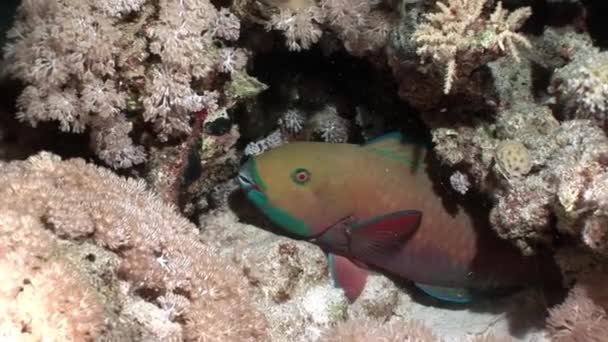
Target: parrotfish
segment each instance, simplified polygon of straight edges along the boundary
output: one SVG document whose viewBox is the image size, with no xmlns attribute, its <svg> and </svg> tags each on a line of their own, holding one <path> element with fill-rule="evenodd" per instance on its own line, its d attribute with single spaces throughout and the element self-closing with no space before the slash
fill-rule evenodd
<svg viewBox="0 0 608 342">
<path fill-rule="evenodd" d="M 458 206 L 456 211 L 448 209 L 428 170 L 428 149 L 417 142 L 404 142 L 402 134 L 394 131 L 361 145 L 342 143 L 302 142 L 289 143 L 250 158 L 240 169 L 239 181 L 249 200 L 266 216 L 281 228 L 321 247 L 328 256 L 330 271 L 336 285 L 342 288 L 349 299 L 354 302 L 364 288 L 369 270 L 374 269 L 412 282 L 425 293 L 441 300 L 463 303 L 473 301 L 476 293 L 522 286 L 538 278 L 537 263 L 529 257 L 524 256 L 511 243 L 496 236 L 489 226 L 479 228 L 472 214 Z"/>
</svg>

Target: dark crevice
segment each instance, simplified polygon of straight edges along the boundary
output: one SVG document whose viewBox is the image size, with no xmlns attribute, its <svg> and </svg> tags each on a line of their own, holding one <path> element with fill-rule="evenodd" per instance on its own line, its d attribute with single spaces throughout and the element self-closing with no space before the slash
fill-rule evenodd
<svg viewBox="0 0 608 342">
<path fill-rule="evenodd" d="M 386 127 L 406 130 L 408 135 L 416 137 L 426 136 L 427 129 L 418 118 L 415 111 L 398 97 L 398 85 L 389 69 L 373 65 L 364 59 L 351 56 L 343 49 L 328 56 L 320 48 L 316 47 L 300 52 L 290 52 L 283 48 L 260 53 L 253 57 L 249 73 L 265 84 L 269 85 L 269 89 L 259 95 L 253 103 L 238 105 L 231 113 L 240 127 L 241 138 L 238 148 L 242 148 L 249 142 L 269 133 L 277 127 L 276 120 L 289 108 L 297 108 L 308 111 L 318 110 L 329 103 L 335 105 L 339 115 L 353 122 L 358 108 L 364 108 L 382 117 Z M 263 112 L 266 122 L 252 122 L 256 113 L 251 113 L 252 109 Z M 350 142 L 360 143 L 364 142 L 356 128 Z"/>
<path fill-rule="evenodd" d="M 608 12 L 608 1 L 602 0 L 584 0 L 582 1 L 586 8 L 585 15 L 586 17 L 587 29 L 595 44 L 599 45 L 602 48 L 608 48 L 608 24 L 606 21 L 606 15 Z"/>
</svg>

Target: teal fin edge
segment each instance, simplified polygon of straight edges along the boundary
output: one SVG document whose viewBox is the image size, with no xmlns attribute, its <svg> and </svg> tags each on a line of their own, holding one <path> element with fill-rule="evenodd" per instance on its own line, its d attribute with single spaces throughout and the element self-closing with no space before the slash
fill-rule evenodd
<svg viewBox="0 0 608 342">
<path fill-rule="evenodd" d="M 428 145 L 428 143 L 422 140 L 418 139 L 414 139 L 406 136 L 399 131 L 392 131 L 378 136 L 369 140 L 361 145 L 367 147 L 382 141 L 392 139 L 396 139 L 405 144 L 409 144 Z"/>
<path fill-rule="evenodd" d="M 454 303 L 465 304 L 473 302 L 475 300 L 468 290 L 464 289 L 452 288 L 445 288 L 441 287 L 422 284 L 418 283 L 414 283 L 417 288 L 418 288 L 426 294 L 434 298 L 444 301 Z M 446 292 L 454 292 L 458 294 L 455 296 L 451 296 Z M 442 289 L 447 290 L 443 293 Z"/>
<path fill-rule="evenodd" d="M 326 253 L 326 256 L 328 260 L 330 275 L 332 279 L 332 283 L 334 287 L 339 287 L 339 285 L 336 279 L 336 275 L 334 267 L 334 255 L 330 253 Z"/>
<path fill-rule="evenodd" d="M 391 139 L 397 139 L 403 142 L 404 138 L 404 137 L 402 133 L 398 131 L 395 131 L 387 133 L 371 139 L 366 142 L 363 146 L 370 145 L 377 143 L 384 140 Z"/>
</svg>

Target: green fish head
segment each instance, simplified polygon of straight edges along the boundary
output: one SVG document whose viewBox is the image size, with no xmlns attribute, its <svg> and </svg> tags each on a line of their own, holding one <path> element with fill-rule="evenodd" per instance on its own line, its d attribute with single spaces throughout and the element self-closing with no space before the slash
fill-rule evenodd
<svg viewBox="0 0 608 342">
<path fill-rule="evenodd" d="M 345 182 L 339 179 L 339 158 L 335 158 L 335 152 L 339 152 L 339 144 L 333 144 L 306 142 L 287 144 L 251 158 L 241 167 L 238 178 L 242 188 L 251 202 L 265 215 L 275 223 L 284 229 L 292 233 L 305 238 L 319 234 L 348 215 L 348 206 L 341 198 Z"/>
</svg>

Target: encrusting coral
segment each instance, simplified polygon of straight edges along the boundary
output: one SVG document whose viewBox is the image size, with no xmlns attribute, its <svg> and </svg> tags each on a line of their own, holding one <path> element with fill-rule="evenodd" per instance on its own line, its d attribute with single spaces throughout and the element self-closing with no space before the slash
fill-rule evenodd
<svg viewBox="0 0 608 342">
<path fill-rule="evenodd" d="M 143 182 L 119 177 L 108 170 L 88 164 L 80 159 L 62 160 L 57 156 L 44 152 L 23 161 L 0 164 L 0 250 L 2 269 L 12 271 L 2 273 L 0 297 L 0 326 L 18 337 L 48 338 L 54 336 L 61 340 L 95 340 L 102 336 L 113 336 L 119 323 L 128 320 L 126 303 L 113 306 L 109 303 L 125 297 L 112 292 L 121 287 L 135 301 L 144 299 L 154 309 L 160 308 L 164 324 L 177 323 L 181 328 L 168 340 L 202 341 L 258 341 L 265 337 L 266 321 L 253 307 L 248 298 L 248 289 L 242 277 L 227 260 L 222 260 L 213 249 L 199 242 L 196 227 L 176 212 L 175 208 L 161 202 L 156 195 L 146 190 Z M 112 268 L 103 270 L 99 275 L 84 272 L 87 258 L 71 260 L 63 250 L 77 248 L 83 244 L 90 244 L 112 255 L 117 261 Z M 154 331 L 160 322 L 141 322 L 141 316 L 138 321 L 143 331 Z M 153 340 L 166 340 L 160 335 Z M 96 252 L 89 257 L 96 259 Z M 118 313 L 110 314 L 117 307 Z"/>
<path fill-rule="evenodd" d="M 556 70 L 552 80 L 550 90 L 555 96 L 557 101 L 565 107 L 564 112 L 566 118 L 591 119 L 608 132 L 608 53 L 603 52 L 590 44 L 581 49 L 572 50 L 571 62 Z"/>
<path fill-rule="evenodd" d="M 552 225 L 553 218 L 557 215 L 558 231 L 563 234 L 577 237 L 595 251 L 605 253 L 607 247 L 605 233 L 601 223 L 605 219 L 607 193 L 604 184 L 608 170 L 605 156 L 608 151 L 608 139 L 602 130 L 588 120 L 575 120 L 558 123 L 545 107 L 516 107 L 499 115 L 494 129 L 496 136 L 490 135 L 487 127 L 476 130 L 469 127 L 449 128 L 439 128 L 432 130 L 437 153 L 447 165 L 465 166 L 472 183 L 496 199 L 496 205 L 491 213 L 491 221 L 500 236 L 512 240 L 527 253 L 531 253 L 539 242 L 551 246 L 555 235 Z"/>
</svg>

